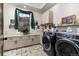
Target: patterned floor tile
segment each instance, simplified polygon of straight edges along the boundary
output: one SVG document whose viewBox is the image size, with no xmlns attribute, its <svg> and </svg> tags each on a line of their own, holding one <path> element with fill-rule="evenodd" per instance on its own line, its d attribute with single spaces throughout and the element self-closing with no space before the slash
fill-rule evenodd
<svg viewBox="0 0 79 59">
<path fill-rule="evenodd" d="M 18 49 L 16 50 L 5 52 L 4 51 L 4 56 L 47 56 L 47 55 L 43 50 L 42 46 L 40 45 L 36 45 L 28 47 Z"/>
</svg>

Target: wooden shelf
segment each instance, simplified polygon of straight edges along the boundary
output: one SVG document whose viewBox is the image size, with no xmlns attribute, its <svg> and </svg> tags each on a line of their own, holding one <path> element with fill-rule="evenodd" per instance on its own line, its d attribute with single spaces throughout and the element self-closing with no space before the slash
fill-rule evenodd
<svg viewBox="0 0 79 59">
<path fill-rule="evenodd" d="M 78 24 L 75 24 L 71 25 L 66 25 L 56 26 L 59 27 L 66 27 L 71 26 L 69 27 L 75 26 L 79 26 Z"/>
<path fill-rule="evenodd" d="M 51 25 L 55 25 L 52 23 L 44 23 L 46 24 L 41 24 L 41 26 Z"/>
</svg>

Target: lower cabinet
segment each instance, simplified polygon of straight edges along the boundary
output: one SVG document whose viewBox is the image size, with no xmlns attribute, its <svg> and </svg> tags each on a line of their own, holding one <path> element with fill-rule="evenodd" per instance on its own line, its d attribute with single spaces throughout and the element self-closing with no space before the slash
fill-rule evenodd
<svg viewBox="0 0 79 59">
<path fill-rule="evenodd" d="M 26 36 L 14 37 L 10 37 L 6 40 L 4 40 L 4 50 L 8 50 L 17 48 L 27 46 L 40 43 L 40 35 L 29 35 L 31 36 Z"/>
<path fill-rule="evenodd" d="M 32 39 L 31 41 L 30 37 L 25 37 L 24 40 L 25 46 L 32 45 Z"/>
<path fill-rule="evenodd" d="M 3 54 L 3 38 L 0 38 L 0 56 L 4 55 Z"/>
<path fill-rule="evenodd" d="M 17 47 L 22 47 L 30 45 L 32 45 L 32 40 L 28 37 L 30 36 L 25 36 L 27 37 L 19 37 L 17 40 Z"/>
<path fill-rule="evenodd" d="M 24 46 L 24 41 L 23 37 L 18 37 L 16 47 L 19 47 L 17 48 Z"/>
<path fill-rule="evenodd" d="M 38 35 L 34 35 L 36 36 L 30 36 L 32 41 L 32 44 L 36 44 L 40 43 L 40 36 Z"/>
<path fill-rule="evenodd" d="M 6 40 L 4 40 L 4 48 L 2 49 L 7 50 L 8 50 L 16 48 L 16 43 L 17 43 L 16 39 L 9 38 Z"/>
</svg>

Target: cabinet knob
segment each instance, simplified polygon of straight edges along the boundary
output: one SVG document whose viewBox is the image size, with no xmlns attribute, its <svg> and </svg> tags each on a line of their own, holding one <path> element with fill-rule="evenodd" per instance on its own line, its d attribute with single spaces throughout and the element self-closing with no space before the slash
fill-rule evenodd
<svg viewBox="0 0 79 59">
<path fill-rule="evenodd" d="M 7 36 L 6 38 L 3 39 L 6 40 L 7 40 Z"/>
<path fill-rule="evenodd" d="M 16 44 L 17 44 L 17 40 L 13 42 L 15 43 Z"/>
</svg>

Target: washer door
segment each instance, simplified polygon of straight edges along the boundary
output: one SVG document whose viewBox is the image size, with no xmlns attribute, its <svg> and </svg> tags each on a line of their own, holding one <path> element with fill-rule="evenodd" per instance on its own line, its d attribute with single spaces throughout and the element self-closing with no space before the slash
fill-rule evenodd
<svg viewBox="0 0 79 59">
<path fill-rule="evenodd" d="M 77 46 L 76 43 L 67 39 L 61 39 L 57 41 L 55 46 L 57 54 L 57 55 L 62 56 L 78 56 L 79 54 L 78 44 Z"/>
<path fill-rule="evenodd" d="M 43 42 L 43 47 L 45 51 L 50 51 L 51 49 L 51 44 L 50 37 L 48 36 L 44 36 L 43 39 L 42 44 Z"/>
</svg>

